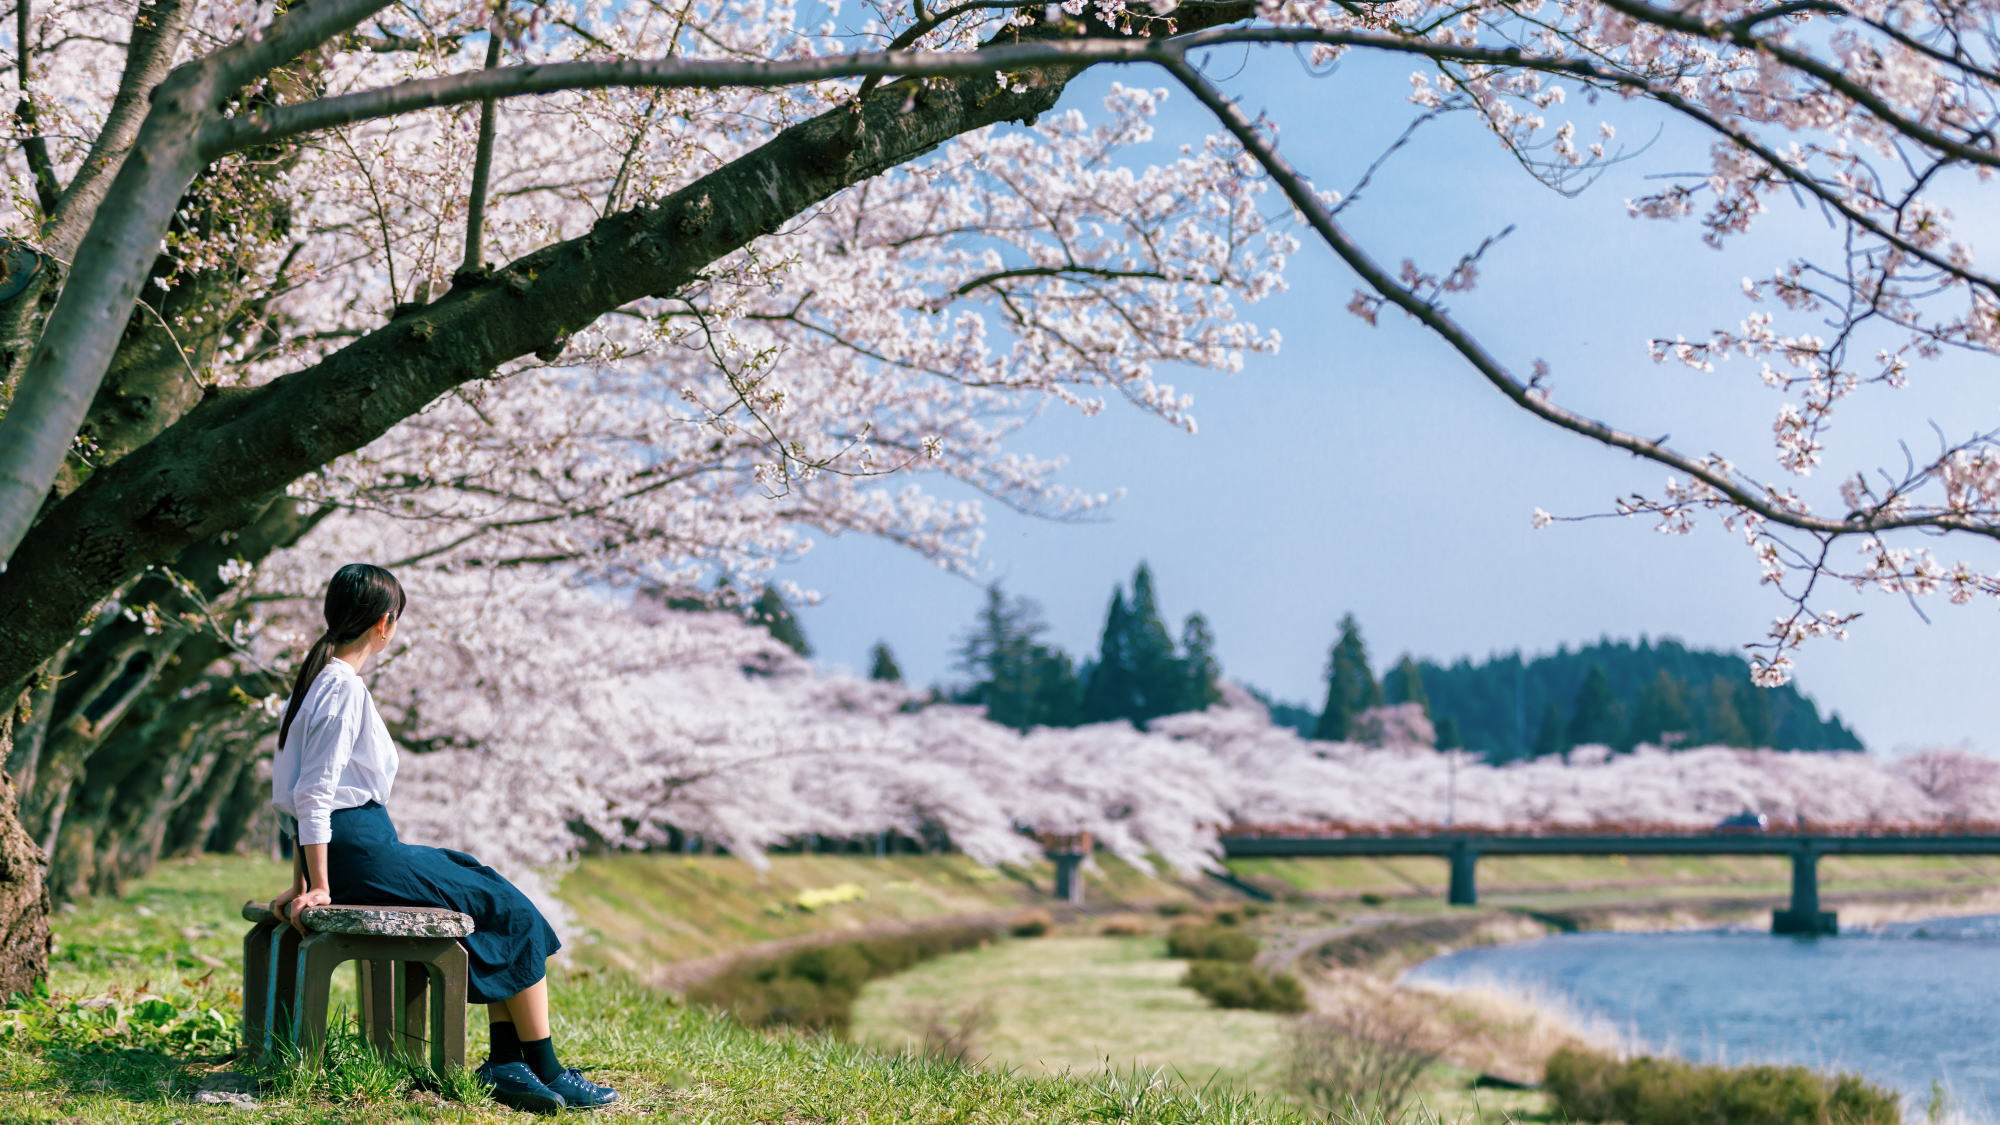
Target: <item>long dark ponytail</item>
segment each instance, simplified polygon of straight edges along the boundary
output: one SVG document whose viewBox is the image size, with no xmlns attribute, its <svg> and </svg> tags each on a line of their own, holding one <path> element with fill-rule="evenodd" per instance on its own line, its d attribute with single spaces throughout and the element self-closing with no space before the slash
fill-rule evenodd
<svg viewBox="0 0 2000 1125">
<path fill-rule="evenodd" d="M 283 746 L 293 720 L 308 689 L 329 661 L 334 648 L 357 640 L 386 615 L 400 618 L 406 605 L 405 593 L 396 578 L 386 569 L 371 564 L 355 563 L 342 566 L 330 580 L 325 594 L 324 617 L 328 627 L 309 650 L 295 680 L 279 734 L 279 747 Z"/>
</svg>

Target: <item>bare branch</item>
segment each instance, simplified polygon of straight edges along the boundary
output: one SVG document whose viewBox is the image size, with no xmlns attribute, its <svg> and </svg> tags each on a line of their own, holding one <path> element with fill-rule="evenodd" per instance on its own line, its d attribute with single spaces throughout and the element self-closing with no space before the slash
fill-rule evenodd
<svg viewBox="0 0 2000 1125">
<path fill-rule="evenodd" d="M 490 98 L 481 101 L 479 127 L 469 199 L 462 269 L 472 270 L 481 268 L 482 259 L 481 244 L 495 133 L 496 102 Z M 497 24 L 489 33 L 483 69 L 490 71 L 497 67 L 502 53 L 502 38 Z"/>
<path fill-rule="evenodd" d="M 60 195 L 60 190 L 49 153 L 46 138 L 41 134 L 30 88 L 30 74 L 33 52 L 30 47 L 31 17 L 32 7 L 31 0 L 16 0 L 16 48 L 18 56 L 18 82 L 21 95 L 16 112 L 24 131 L 23 150 L 34 178 L 39 202 L 44 216 L 53 210 Z"/>
</svg>

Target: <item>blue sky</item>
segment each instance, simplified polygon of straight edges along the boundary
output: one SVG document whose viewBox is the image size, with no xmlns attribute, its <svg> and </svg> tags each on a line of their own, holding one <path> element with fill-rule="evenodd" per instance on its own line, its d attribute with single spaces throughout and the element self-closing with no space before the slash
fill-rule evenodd
<svg viewBox="0 0 2000 1125">
<path fill-rule="evenodd" d="M 1604 520 L 1530 530 L 1533 508 L 1570 515 L 1607 511 L 1619 493 L 1656 490 L 1667 473 L 1549 427 L 1514 408 L 1418 327 L 1390 314 L 1373 330 L 1343 311 L 1356 282 L 1324 247 L 1308 239 L 1289 270 L 1289 292 L 1248 309 L 1249 318 L 1284 334 L 1280 355 L 1252 358 L 1240 376 L 1171 372 L 1166 378 L 1196 395 L 1197 437 L 1118 405 L 1089 420 L 1053 408 L 1021 435 L 1024 448 L 1071 457 L 1066 479 L 1082 488 L 1126 490 L 1102 521 L 1083 525 L 1034 520 L 989 507 L 988 574 L 1044 605 L 1053 640 L 1081 658 L 1093 651 L 1109 594 L 1142 558 L 1152 563 L 1166 611 L 1176 620 L 1197 608 L 1211 619 L 1226 674 L 1292 700 L 1318 701 L 1326 652 L 1342 612 L 1356 613 L 1379 669 L 1405 651 L 1438 660 L 1650 634 L 1728 650 L 1758 639 L 1784 608 L 1737 537 L 1710 524 L 1690 537 L 1663 536 L 1641 520 Z M 1588 106 L 1575 99 L 1551 113 L 1588 136 L 1608 113 L 1625 144 L 1653 146 L 1573 200 L 1537 185 L 1468 118 L 1437 123 L 1391 163 L 1347 219 L 1378 258 L 1441 267 L 1509 223 L 1517 230 L 1487 257 L 1480 286 L 1453 307 L 1509 363 L 1550 362 L 1556 400 L 1629 429 L 1671 436 L 1682 450 L 1723 452 L 1757 472 L 1778 476 L 1769 426 L 1780 400 L 1744 365 L 1705 374 L 1650 363 L 1645 339 L 1735 325 L 1747 309 L 1736 284 L 1831 234 L 1817 214 L 1785 207 L 1723 252 L 1702 246 L 1696 227 L 1628 219 L 1623 201 L 1659 186 L 1646 175 L 1703 168 L 1705 141 L 1623 105 Z M 1959 742 L 2000 753 L 1986 652 L 2000 629 L 1993 604 L 1926 603 L 1928 625 L 1901 599 L 1841 592 L 1822 607 L 1864 610 L 1848 641 L 1811 644 L 1799 659 L 1799 687 L 1839 711 L 1877 751 Z M 982 597 L 979 588 L 891 545 L 850 537 L 824 540 L 783 574 L 825 597 L 800 615 L 824 665 L 864 669 L 869 645 L 886 639 L 913 681 L 950 679 L 950 650 Z M 1250 107 L 1271 110 L 1290 158 L 1321 185 L 1344 189 L 1407 120 L 1408 61 L 1347 60 L 1331 77 L 1310 77 L 1288 52 L 1235 53 L 1212 67 Z M 1902 462 L 1898 438 L 1922 451 L 1933 419 L 1954 437 L 1995 421 L 1989 371 L 1962 360 L 1918 368 L 1911 390 L 1867 392 L 1844 407 L 1824 465 L 1801 491 L 1827 493 L 1843 474 Z M 1162 119 L 1159 140 L 1178 144 L 1214 130 L 1179 93 Z M 1109 81 L 1165 86 L 1154 73 L 1129 70 L 1076 83 L 1064 102 L 1091 112 Z M 1944 541 L 1939 555 L 1996 564 L 1976 543 Z"/>
</svg>

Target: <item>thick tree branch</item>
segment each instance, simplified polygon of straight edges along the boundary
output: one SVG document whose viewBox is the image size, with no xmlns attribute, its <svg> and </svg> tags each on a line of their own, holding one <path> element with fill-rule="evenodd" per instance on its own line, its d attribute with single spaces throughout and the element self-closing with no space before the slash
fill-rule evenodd
<svg viewBox="0 0 2000 1125">
<path fill-rule="evenodd" d="M 542 351 L 606 313 L 639 298 L 676 292 L 709 266 L 849 186 L 916 158 L 966 131 L 1047 111 L 1082 66 L 1056 51 L 1057 64 L 1015 71 L 1003 85 L 990 61 L 957 82 L 892 82 L 859 106 L 859 129 L 845 106 L 793 127 L 653 206 L 606 217 L 584 235 L 521 257 L 485 283 L 463 285 L 304 370 L 250 390 L 210 390 L 208 399 L 164 433 L 89 480 L 43 516 L 0 586 L 0 694 L 17 689 L 34 667 L 73 633 L 77 623 L 110 589 L 194 540 L 246 521 L 264 498 L 303 474 L 370 442 L 453 386 L 488 374 L 514 358 Z M 1242 19 L 1245 6 L 1200 9 Z"/>
<path fill-rule="evenodd" d="M 76 263 L 26 366 L 7 414 L 0 421 L 0 567 L 4 567 L 27 533 L 106 372 L 174 209 L 206 160 L 195 141 L 198 129 L 251 79 L 348 30 L 386 4 L 388 0 L 310 0 L 288 10 L 255 41 L 243 40 L 175 71 L 154 89 L 149 110 L 133 145 L 146 158 L 123 161 L 77 250 Z"/>
</svg>

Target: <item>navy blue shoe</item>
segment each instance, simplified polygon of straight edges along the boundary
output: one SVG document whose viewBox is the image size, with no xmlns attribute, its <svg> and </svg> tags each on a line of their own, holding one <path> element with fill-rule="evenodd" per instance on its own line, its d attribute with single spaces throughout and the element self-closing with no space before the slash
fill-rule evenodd
<svg viewBox="0 0 2000 1125">
<path fill-rule="evenodd" d="M 568 1105 L 564 1096 L 543 1083 L 524 1061 L 496 1065 L 485 1064 L 475 1070 L 475 1076 L 488 1087 L 495 1101 L 513 1108 L 539 1114 L 553 1114 L 563 1110 Z"/>
<path fill-rule="evenodd" d="M 575 1067 L 567 1067 L 560 1074 L 545 1083 L 546 1087 L 557 1094 L 570 1109 L 596 1109 L 618 1102 L 619 1095 L 608 1087 L 597 1085 L 584 1078 Z"/>
</svg>

